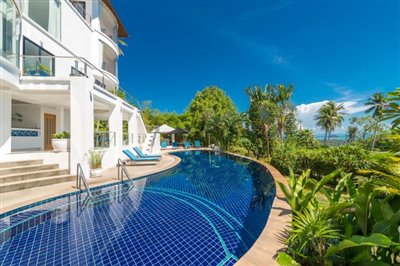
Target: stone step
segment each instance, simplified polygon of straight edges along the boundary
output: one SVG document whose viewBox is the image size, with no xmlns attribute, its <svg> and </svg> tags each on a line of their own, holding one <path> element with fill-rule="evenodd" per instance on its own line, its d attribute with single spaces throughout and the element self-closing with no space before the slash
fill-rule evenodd
<svg viewBox="0 0 400 266">
<path fill-rule="evenodd" d="M 7 168 L 17 167 L 22 166 L 35 165 L 39 165 L 43 164 L 43 160 L 39 159 L 35 160 L 25 160 L 19 161 L 1 162 L 0 165 L 0 169 Z"/>
<path fill-rule="evenodd" d="M 75 180 L 76 177 L 73 175 L 68 175 L 62 175 L 33 179 L 25 180 L 3 184 L 0 184 L 0 193 L 10 192 L 13 191 L 31 188 L 36 187 L 45 186 L 60 183 L 67 182 Z"/>
<path fill-rule="evenodd" d="M 0 169 L 0 176 L 14 174 L 21 173 L 38 171 L 43 170 L 56 169 L 60 166 L 57 164 L 48 164 L 42 165 L 44 164 L 38 164 L 40 165 L 35 165 L 19 166 L 7 168 L 4 168 Z"/>
<path fill-rule="evenodd" d="M 15 182 L 24 180 L 41 178 L 46 177 L 62 175 L 66 175 L 70 173 L 68 169 L 51 169 L 49 170 L 44 170 L 29 172 L 13 174 L 5 175 L 0 176 L 0 184 L 8 183 L 11 182 Z"/>
</svg>

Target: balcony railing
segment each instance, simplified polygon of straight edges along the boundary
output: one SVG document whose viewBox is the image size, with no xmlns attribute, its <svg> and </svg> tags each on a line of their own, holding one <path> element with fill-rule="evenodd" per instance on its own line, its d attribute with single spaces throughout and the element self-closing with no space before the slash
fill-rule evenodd
<svg viewBox="0 0 400 266">
<path fill-rule="evenodd" d="M 89 26 L 90 26 L 92 21 L 92 17 L 87 13 L 86 9 L 83 8 L 81 4 L 82 4 L 82 1 L 78 1 L 70 0 L 71 3 L 77 11 Z"/>
<path fill-rule="evenodd" d="M 97 148 L 107 148 L 115 146 L 116 144 L 115 132 L 105 131 L 96 131 L 98 132 L 94 132 L 94 147 Z"/>
<path fill-rule="evenodd" d="M 125 90 L 117 83 L 115 81 L 115 76 L 111 76 L 109 73 L 98 68 L 82 57 L 65 56 L 22 55 L 21 71 L 23 76 L 38 77 L 50 77 L 67 78 L 71 76 L 84 76 L 88 77 L 95 72 L 94 84 L 122 99 L 127 102 L 127 103 L 140 109 L 140 103 L 137 98 L 133 96 Z M 105 85 L 107 79 L 109 86 Z"/>
<path fill-rule="evenodd" d="M 31 56 L 24 56 L 23 59 L 23 75 L 26 76 L 55 76 L 55 59 L 51 57 Z"/>
<path fill-rule="evenodd" d="M 139 145 L 144 143 L 146 138 L 146 134 L 139 134 L 138 137 L 138 143 Z"/>
<path fill-rule="evenodd" d="M 133 143 L 133 134 L 129 133 L 123 133 L 123 145 L 126 146 L 127 146 Z"/>
</svg>

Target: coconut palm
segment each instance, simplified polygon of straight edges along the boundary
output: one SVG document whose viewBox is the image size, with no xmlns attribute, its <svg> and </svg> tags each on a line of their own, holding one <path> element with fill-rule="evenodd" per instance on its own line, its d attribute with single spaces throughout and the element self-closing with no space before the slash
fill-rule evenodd
<svg viewBox="0 0 400 266">
<path fill-rule="evenodd" d="M 337 104 L 332 101 L 330 101 L 325 104 L 319 109 L 317 115 L 313 118 L 317 121 L 317 125 L 321 127 L 325 132 L 324 140 L 324 144 L 327 144 L 331 136 L 331 134 L 337 127 L 341 126 L 342 122 L 343 122 L 345 113 L 343 112 L 344 108 L 343 104 Z"/>
<path fill-rule="evenodd" d="M 276 86 L 274 96 L 274 100 L 278 107 L 277 120 L 277 122 L 279 137 L 282 144 L 284 142 L 285 128 L 286 121 L 288 116 L 292 110 L 292 105 L 291 100 L 290 102 L 294 89 L 294 87 L 291 83 L 287 88 L 285 85 L 281 84 Z"/>
<path fill-rule="evenodd" d="M 349 126 L 347 132 L 347 137 L 348 137 L 347 141 L 350 143 L 355 141 L 358 131 L 358 128 L 354 126 Z"/>
<path fill-rule="evenodd" d="M 378 128 L 381 121 L 383 117 L 383 112 L 387 104 L 387 101 L 382 93 L 374 93 L 370 98 L 365 104 L 365 105 L 370 107 L 364 112 L 368 113 L 372 112 L 372 116 L 375 120 L 375 124 L 373 130 L 373 139 L 371 147 L 372 152 L 373 151 L 376 143 L 376 137 Z"/>
<path fill-rule="evenodd" d="M 388 105 L 386 109 L 384 111 L 384 120 L 392 120 L 391 125 L 392 123 L 392 129 L 396 131 L 400 131 L 400 88 L 397 88 L 395 91 L 388 93 L 388 97 L 387 99 Z"/>
</svg>

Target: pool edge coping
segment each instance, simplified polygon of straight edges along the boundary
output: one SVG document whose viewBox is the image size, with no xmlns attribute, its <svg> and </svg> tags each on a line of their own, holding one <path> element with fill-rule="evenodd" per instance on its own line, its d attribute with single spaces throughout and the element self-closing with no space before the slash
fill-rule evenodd
<svg viewBox="0 0 400 266">
<path fill-rule="evenodd" d="M 274 179 L 276 187 L 276 193 L 266 225 L 260 235 L 249 250 L 234 264 L 237 265 L 248 266 L 269 265 L 277 265 L 276 258 L 278 252 L 285 248 L 285 243 L 282 242 L 286 239 L 286 234 L 291 217 L 291 209 L 287 202 L 285 197 L 277 182 L 281 182 L 287 185 L 287 181 L 284 177 L 276 168 L 269 164 L 259 160 L 245 156 L 229 152 L 221 152 L 223 153 L 247 159 L 260 164 L 266 167 Z"/>
<path fill-rule="evenodd" d="M 6 208 L 6 211 L 2 211 L 2 208 L 0 208 L 0 216 L 4 216 L 9 213 L 11 214 L 31 207 L 31 205 L 36 204 L 42 202 L 47 202 L 52 200 L 56 200 L 57 198 L 71 194 L 79 193 L 79 189 L 73 188 L 72 192 L 70 187 L 67 187 L 63 193 L 58 193 L 58 195 L 51 195 L 41 198 L 40 200 L 34 199 L 20 203 L 16 203 Z M 172 163 L 162 168 L 156 171 L 147 173 L 141 175 L 134 178 L 137 179 L 144 178 L 153 175 L 159 174 L 169 170 L 177 166 L 181 162 L 181 158 L 167 153 L 162 154 L 166 155 L 174 159 Z M 105 186 L 111 186 L 121 182 L 121 180 L 115 180 L 113 181 L 108 181 L 100 183 L 95 184 L 91 187 L 89 182 L 90 189 L 94 189 L 99 188 Z"/>
</svg>

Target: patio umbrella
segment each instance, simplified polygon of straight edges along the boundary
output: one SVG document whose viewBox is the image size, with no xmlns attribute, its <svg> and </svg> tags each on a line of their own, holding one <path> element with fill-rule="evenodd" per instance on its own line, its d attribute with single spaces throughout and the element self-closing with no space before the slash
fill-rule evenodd
<svg viewBox="0 0 400 266">
<path fill-rule="evenodd" d="M 180 128 L 176 128 L 176 129 L 170 132 L 167 133 L 172 135 L 172 139 L 175 139 L 175 134 L 185 134 L 189 133 L 189 131 L 185 129 Z"/>
<path fill-rule="evenodd" d="M 160 126 L 151 131 L 152 133 L 167 134 L 172 131 L 175 130 L 175 129 L 166 124 L 164 124 Z M 172 141 L 174 141 L 174 135 L 172 135 Z"/>
<path fill-rule="evenodd" d="M 155 132 L 162 134 L 169 134 L 169 132 L 174 131 L 172 130 L 176 130 L 175 129 L 166 124 L 164 124 L 159 127 L 153 130 L 152 129 L 152 133 L 156 133 Z"/>
<path fill-rule="evenodd" d="M 170 134 L 180 134 L 184 133 L 185 134 L 189 133 L 189 131 L 185 129 L 179 128 L 177 128 L 173 130 L 167 133 Z"/>
</svg>

